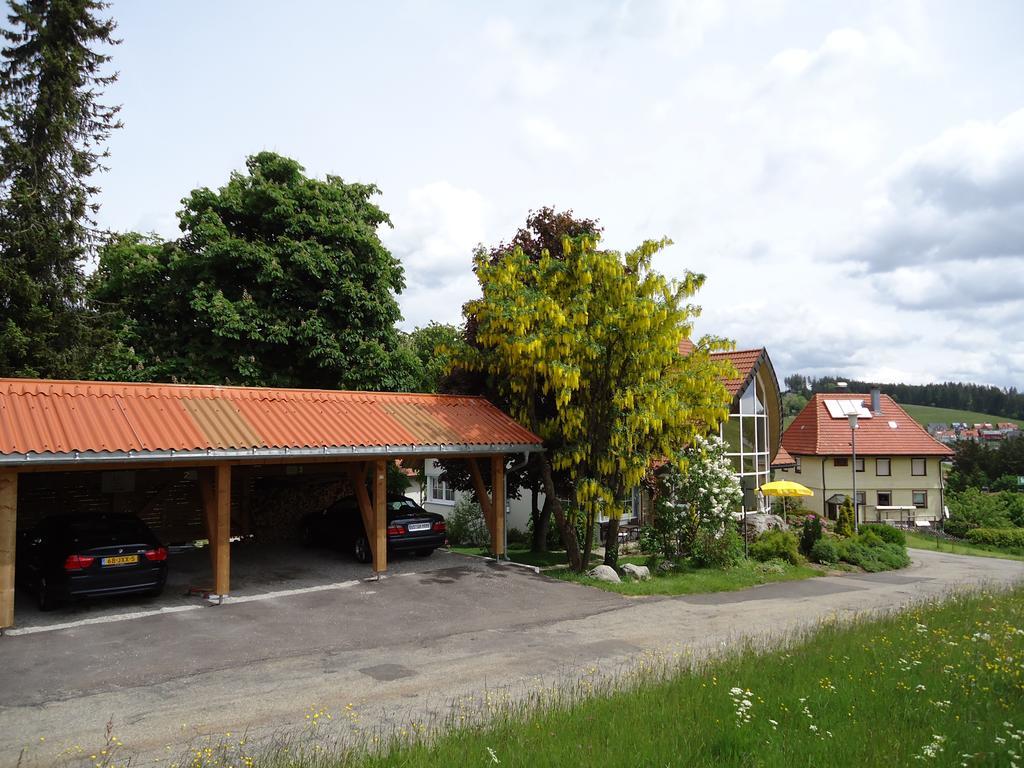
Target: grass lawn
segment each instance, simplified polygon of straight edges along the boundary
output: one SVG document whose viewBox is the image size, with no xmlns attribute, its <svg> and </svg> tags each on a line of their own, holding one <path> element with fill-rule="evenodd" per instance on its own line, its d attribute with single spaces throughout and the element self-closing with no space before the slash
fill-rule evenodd
<svg viewBox="0 0 1024 768">
<path fill-rule="evenodd" d="M 778 649 L 758 654 L 748 649 L 714 661 L 687 665 L 687 657 L 643 657 L 639 673 L 615 683 L 585 672 L 569 690 L 537 689 L 517 704 L 482 690 L 474 706 L 460 700 L 443 722 L 395 729 L 394 735 L 365 734 L 366 746 L 345 752 L 297 745 L 257 758 L 255 765 L 273 768 L 358 768 L 458 766 L 552 767 L 595 766 L 664 766 L 789 768 L 793 766 L 1019 766 L 1024 736 L 1024 687 L 1020 665 L 1024 654 L 1024 588 L 1010 592 L 974 594 L 874 620 L 861 619 L 850 625 L 828 623 Z M 214 751 L 202 766 L 245 761 Z M 483 724 L 464 725 L 475 717 L 487 719 Z"/>
<path fill-rule="evenodd" d="M 690 565 L 684 565 L 678 570 L 665 574 L 652 572 L 652 579 L 645 581 L 624 581 L 618 584 L 604 582 L 570 571 L 553 571 L 546 574 L 556 578 L 580 583 L 625 595 L 675 595 L 733 591 L 772 582 L 804 579 L 824 574 L 821 569 L 808 566 L 795 566 L 779 562 L 768 564 L 747 560 L 735 567 L 728 569 L 700 568 Z M 620 558 L 620 565 L 629 562 L 644 564 L 645 558 L 625 558 Z"/>
<path fill-rule="evenodd" d="M 948 425 L 953 422 L 963 422 L 971 424 L 978 423 L 988 423 L 1011 422 L 1020 425 L 1024 422 L 1017 419 L 976 412 L 918 405 L 912 405 L 900 404 L 903 409 L 916 421 L 924 427 L 931 423 L 943 423 Z"/>
<path fill-rule="evenodd" d="M 908 531 L 906 537 L 908 547 L 957 554 L 1024 561 L 1024 555 L 1009 553 L 994 547 L 967 543 L 953 542 L 933 536 Z"/>
</svg>

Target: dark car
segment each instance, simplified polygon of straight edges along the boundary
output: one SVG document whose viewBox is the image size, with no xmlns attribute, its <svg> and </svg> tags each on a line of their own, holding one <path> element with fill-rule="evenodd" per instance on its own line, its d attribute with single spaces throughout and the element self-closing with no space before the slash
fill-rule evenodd
<svg viewBox="0 0 1024 768">
<path fill-rule="evenodd" d="M 48 517 L 34 528 L 22 532 L 17 546 L 16 567 L 19 584 L 34 593 L 41 610 L 51 610 L 59 601 L 77 598 L 138 593 L 156 596 L 162 592 L 166 581 L 168 551 L 142 521 L 132 515 L 62 516 Z"/>
<path fill-rule="evenodd" d="M 344 497 L 325 509 L 302 518 L 302 538 L 308 545 L 321 544 L 350 551 L 359 562 L 366 563 L 372 561 L 372 553 L 356 498 Z M 446 541 L 446 524 L 443 516 L 425 510 L 409 498 L 401 495 L 389 495 L 386 500 L 387 520 L 387 544 L 389 551 L 412 551 L 421 556 L 429 556 L 435 549 L 444 545 Z"/>
</svg>

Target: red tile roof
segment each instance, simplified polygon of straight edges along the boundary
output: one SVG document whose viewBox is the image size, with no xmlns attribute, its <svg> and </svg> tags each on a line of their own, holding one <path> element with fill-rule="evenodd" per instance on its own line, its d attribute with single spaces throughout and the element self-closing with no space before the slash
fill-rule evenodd
<svg viewBox="0 0 1024 768">
<path fill-rule="evenodd" d="M 730 394 L 734 397 L 741 392 L 755 372 L 758 364 L 765 352 L 763 348 L 757 349 L 741 350 L 726 352 L 715 352 L 710 355 L 712 359 L 718 360 L 727 359 L 733 364 L 738 374 L 737 378 L 723 380 L 723 383 Z"/>
<path fill-rule="evenodd" d="M 484 399 L 475 397 L 392 393 L 13 379 L 0 379 L 0 464 L 15 456 L 50 454 L 207 451 L 329 450 L 396 449 L 415 447 L 422 454 L 428 447 L 451 451 L 457 447 L 538 446 L 541 440 Z"/>
<path fill-rule="evenodd" d="M 771 463 L 771 468 L 794 467 L 796 463 L 792 456 L 786 451 L 785 447 L 781 446 L 773 459 Z"/>
<path fill-rule="evenodd" d="M 857 453 L 865 455 L 930 455 L 951 456 L 953 451 L 933 438 L 888 396 L 883 394 L 880 398 L 881 413 L 869 419 L 860 419 L 856 437 Z M 847 393 L 819 393 L 814 395 L 782 436 L 783 447 L 792 455 L 848 455 L 851 451 L 851 432 L 847 418 L 832 418 L 825 404 L 825 400 L 859 400 L 870 408 L 870 395 Z M 891 421 L 897 428 L 890 426 Z"/>
</svg>

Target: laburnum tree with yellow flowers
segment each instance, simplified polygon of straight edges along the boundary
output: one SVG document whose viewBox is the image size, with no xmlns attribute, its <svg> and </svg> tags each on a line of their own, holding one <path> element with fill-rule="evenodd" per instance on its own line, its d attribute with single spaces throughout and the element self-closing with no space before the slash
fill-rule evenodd
<svg viewBox="0 0 1024 768">
<path fill-rule="evenodd" d="M 477 321 L 477 345 L 457 350 L 452 365 L 485 373 L 501 387 L 514 416 L 544 439 L 546 448 L 542 469 L 545 496 L 557 500 L 552 471 L 564 471 L 570 479 L 572 511 L 585 519 L 583 553 L 568 511 L 558 502 L 553 509 L 572 567 L 579 572 L 589 560 L 596 518 L 604 510 L 610 518 L 606 564 L 617 565 L 617 527 L 626 494 L 642 482 L 656 460 L 683 462 L 682 451 L 698 437 L 715 430 L 728 415 L 730 399 L 721 379 L 735 373 L 730 364 L 712 359 L 710 352 L 731 348 L 731 342 L 714 337 L 703 337 L 690 355 L 679 354 L 680 341 L 689 337 L 700 308 L 689 301 L 704 283 L 704 276 L 687 272 L 682 280 L 670 280 L 652 269 L 651 258 L 671 241 L 647 241 L 627 253 L 599 249 L 596 237 L 565 239 L 560 259 L 545 251 L 539 260 L 531 260 L 519 248 L 494 261 L 482 250 L 473 260 L 483 297 L 467 304 L 463 312 Z"/>
</svg>

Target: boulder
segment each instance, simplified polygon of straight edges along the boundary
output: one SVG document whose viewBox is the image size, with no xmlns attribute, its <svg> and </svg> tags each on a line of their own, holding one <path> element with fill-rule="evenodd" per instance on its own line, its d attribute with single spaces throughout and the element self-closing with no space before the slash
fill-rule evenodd
<svg viewBox="0 0 1024 768">
<path fill-rule="evenodd" d="M 635 579 L 642 581 L 650 579 L 650 572 L 648 567 L 645 566 L 628 563 L 622 566 L 622 571 Z"/>
<path fill-rule="evenodd" d="M 746 531 L 752 538 L 762 534 L 770 530 L 788 530 L 788 526 L 782 517 L 772 514 L 748 514 L 745 518 Z"/>
<path fill-rule="evenodd" d="M 671 572 L 676 569 L 675 565 L 672 561 L 668 560 L 663 560 L 657 565 L 657 570 L 662 573 L 667 573 Z"/>
<path fill-rule="evenodd" d="M 620 583 L 621 579 L 614 569 L 606 565 L 599 565 L 587 573 L 589 577 L 602 581 L 614 583 Z"/>
</svg>

